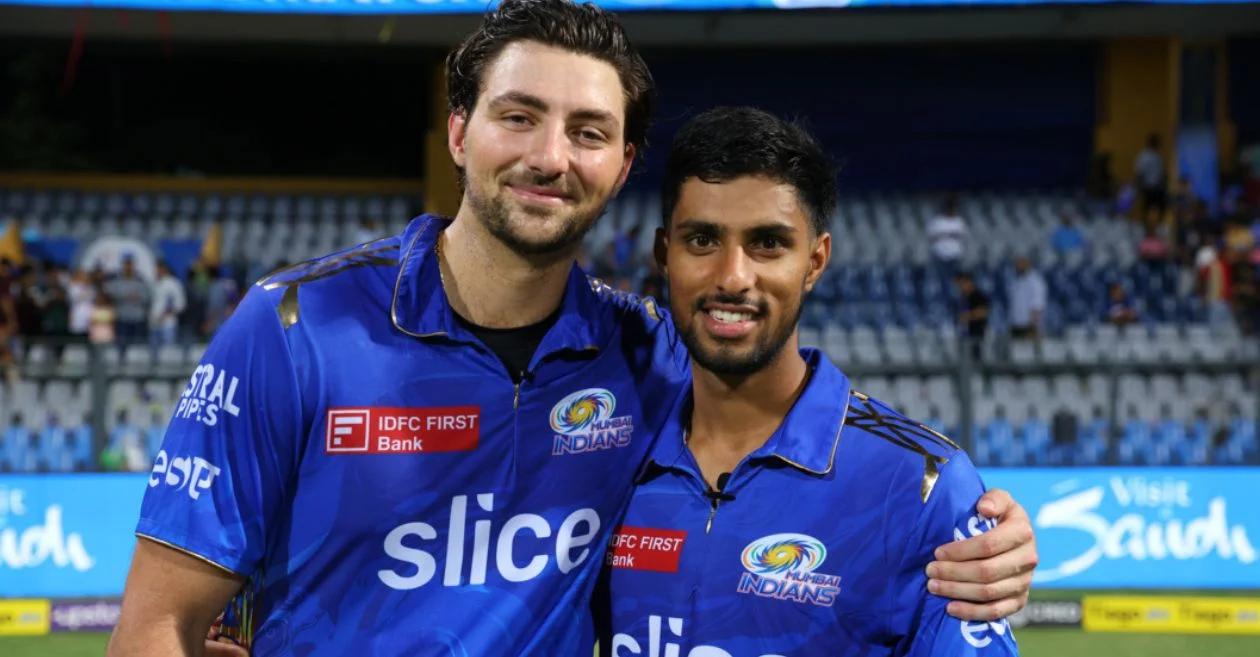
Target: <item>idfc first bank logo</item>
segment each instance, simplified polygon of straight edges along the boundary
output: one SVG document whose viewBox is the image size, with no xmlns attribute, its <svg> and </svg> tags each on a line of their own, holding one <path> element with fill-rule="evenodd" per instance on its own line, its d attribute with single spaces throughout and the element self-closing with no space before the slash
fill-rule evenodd
<svg viewBox="0 0 1260 657">
<path fill-rule="evenodd" d="M 1083 474 L 1065 481 L 1060 474 L 1047 482 L 1052 498 L 1040 506 L 1034 521 L 1044 558 L 1033 579 L 1038 582 L 1069 580 L 1064 584 L 1171 585 L 1190 578 L 1200 585 L 1242 586 L 1248 578 L 1252 585 L 1259 583 L 1254 564 L 1258 557 L 1252 535 L 1260 529 L 1254 499 L 1254 485 L 1243 480 L 1248 473 L 1222 472 L 1162 476 L 1164 473 L 1107 475 Z M 1027 486 L 1013 487 L 1018 499 Z M 1094 568 L 1105 562 L 1107 568 Z"/>
<path fill-rule="evenodd" d="M 550 425 L 553 432 L 553 455 L 575 454 L 629 446 L 633 434 L 633 423 L 631 415 L 615 416 L 616 398 L 610 391 L 600 388 L 589 388 L 570 394 L 555 405 L 550 415 Z"/>
</svg>

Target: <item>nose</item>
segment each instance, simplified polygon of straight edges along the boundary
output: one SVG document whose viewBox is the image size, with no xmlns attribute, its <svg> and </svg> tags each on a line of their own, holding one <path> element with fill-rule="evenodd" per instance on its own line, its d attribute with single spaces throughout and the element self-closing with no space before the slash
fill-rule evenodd
<svg viewBox="0 0 1260 657">
<path fill-rule="evenodd" d="M 557 122 L 544 124 L 534 132 L 534 137 L 524 160 L 524 164 L 530 168 L 532 172 L 542 177 L 553 177 L 566 173 L 569 169 L 571 149 L 564 125 Z"/>
<path fill-rule="evenodd" d="M 734 295 L 741 295 L 747 292 L 752 288 L 754 280 L 753 266 L 744 249 L 736 247 L 726 247 L 722 253 L 717 274 L 717 287 L 724 293 Z"/>
</svg>

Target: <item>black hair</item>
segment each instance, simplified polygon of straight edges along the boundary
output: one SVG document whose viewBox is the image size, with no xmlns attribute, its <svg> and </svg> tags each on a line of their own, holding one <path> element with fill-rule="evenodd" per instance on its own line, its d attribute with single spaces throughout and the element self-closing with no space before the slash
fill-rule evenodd
<svg viewBox="0 0 1260 657">
<path fill-rule="evenodd" d="M 837 202 L 837 169 L 815 138 L 801 126 L 759 109 L 748 107 L 719 107 L 699 114 L 680 129 L 671 145 L 665 170 L 662 193 L 663 224 L 667 229 L 685 181 L 693 177 L 708 183 L 725 182 L 748 176 L 762 176 L 794 187 L 816 234 L 825 233 Z"/>
</svg>

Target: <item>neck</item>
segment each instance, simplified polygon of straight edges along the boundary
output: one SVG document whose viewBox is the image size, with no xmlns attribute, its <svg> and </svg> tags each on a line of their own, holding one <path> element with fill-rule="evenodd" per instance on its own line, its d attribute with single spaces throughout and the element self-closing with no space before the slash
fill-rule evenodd
<svg viewBox="0 0 1260 657">
<path fill-rule="evenodd" d="M 795 334 L 770 364 L 758 372 L 743 376 L 721 375 L 702 368 L 693 361 L 693 406 L 691 422 L 693 441 L 722 443 L 724 450 L 738 452 L 745 456 L 763 445 L 780 425 L 803 390 L 808 378 L 808 366 L 798 350 Z"/>
<path fill-rule="evenodd" d="M 439 266 L 442 270 L 444 287 L 453 310 L 469 322 L 487 328 L 517 328 L 537 323 L 548 317 L 561 305 L 568 277 L 574 261 L 575 251 L 570 250 L 547 256 L 531 257 L 518 254 L 483 229 L 480 220 L 468 211 L 466 203 L 454 221 L 438 238 L 440 247 Z"/>
</svg>

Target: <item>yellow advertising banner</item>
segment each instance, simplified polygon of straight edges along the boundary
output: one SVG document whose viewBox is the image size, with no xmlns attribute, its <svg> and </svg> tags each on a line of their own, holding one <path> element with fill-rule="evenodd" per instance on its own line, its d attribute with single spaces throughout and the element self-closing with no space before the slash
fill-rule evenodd
<svg viewBox="0 0 1260 657">
<path fill-rule="evenodd" d="M 1260 599 L 1249 598 L 1103 596 L 1085 596 L 1082 602 L 1083 609 L 1082 618 L 1084 630 L 1091 632 L 1130 632 L 1196 634 L 1229 634 L 1260 635 Z"/>
<path fill-rule="evenodd" d="M 50 630 L 50 601 L 33 599 L 0 599 L 0 636 L 35 636 L 48 634 Z"/>
</svg>

